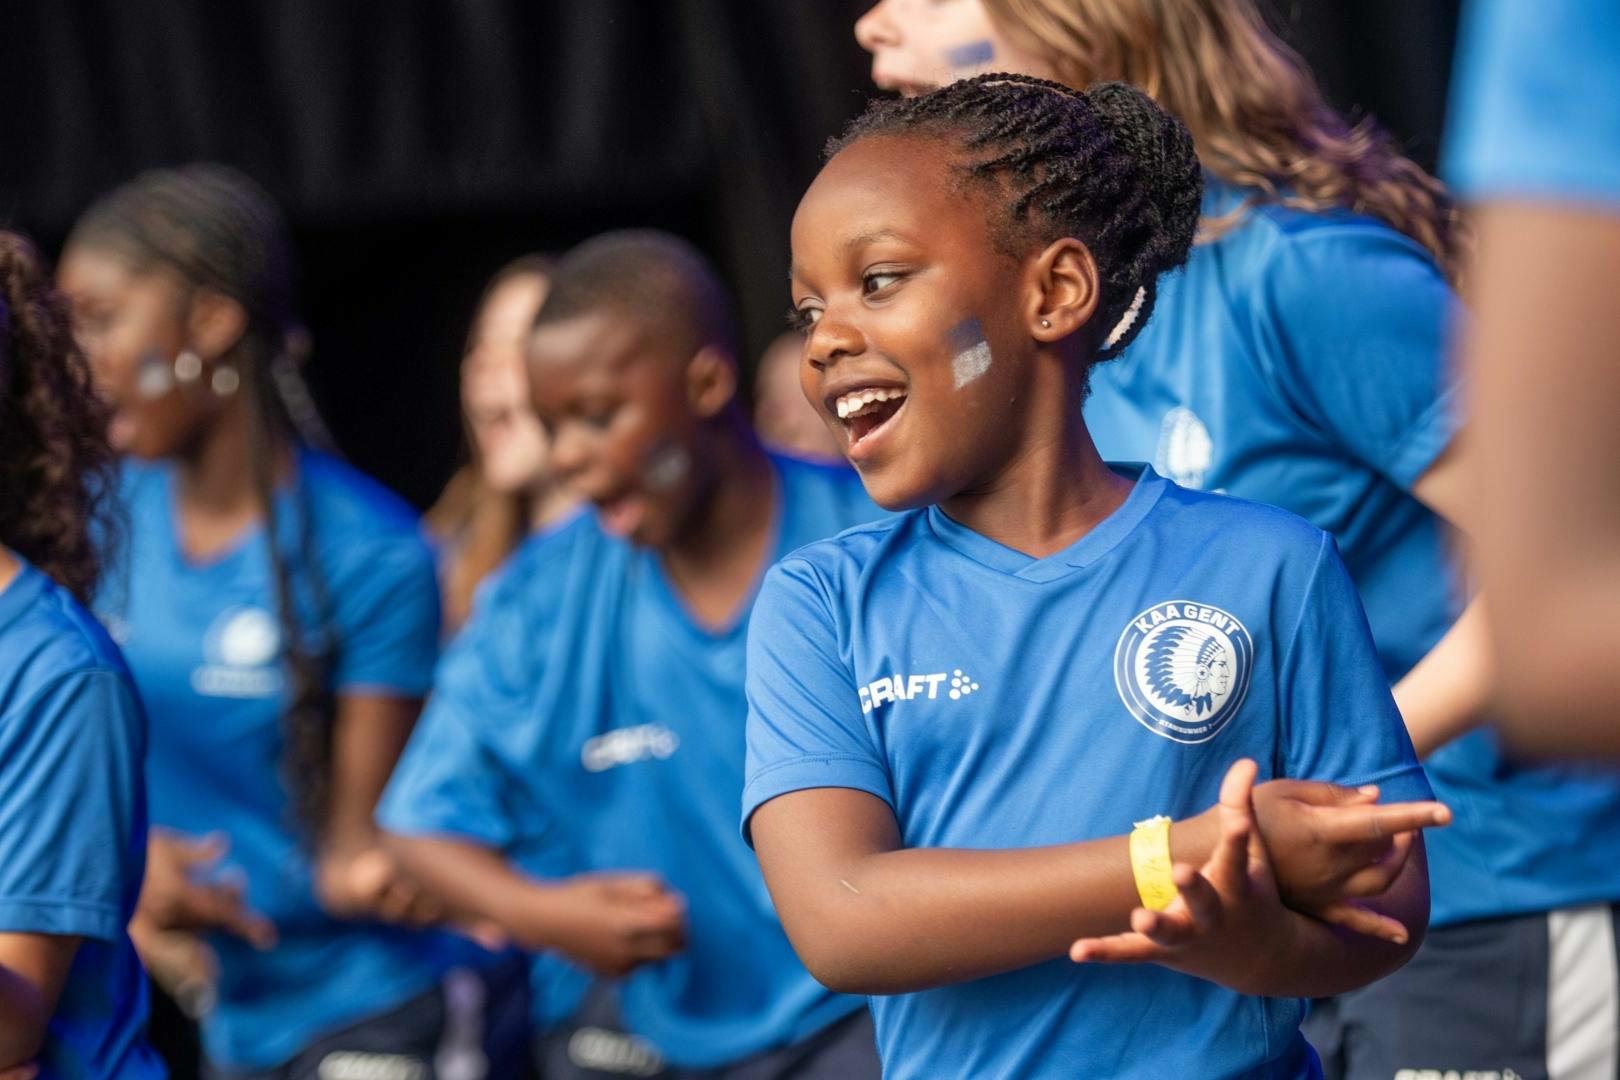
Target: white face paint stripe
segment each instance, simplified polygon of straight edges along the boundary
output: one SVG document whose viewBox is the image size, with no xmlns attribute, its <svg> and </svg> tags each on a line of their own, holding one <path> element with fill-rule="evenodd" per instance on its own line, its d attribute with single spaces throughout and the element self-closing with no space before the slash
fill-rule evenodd
<svg viewBox="0 0 1620 1080">
<path fill-rule="evenodd" d="M 957 353 L 952 364 L 955 389 L 962 389 L 988 372 L 992 363 L 992 356 L 989 344 L 981 340 L 975 346 Z"/>
<path fill-rule="evenodd" d="M 981 325 L 976 318 L 968 318 L 951 329 L 947 337 L 951 347 L 956 350 L 952 365 L 954 387 L 959 390 L 970 384 L 988 372 L 993 362 L 993 358 L 990 347 L 983 334 Z"/>
</svg>

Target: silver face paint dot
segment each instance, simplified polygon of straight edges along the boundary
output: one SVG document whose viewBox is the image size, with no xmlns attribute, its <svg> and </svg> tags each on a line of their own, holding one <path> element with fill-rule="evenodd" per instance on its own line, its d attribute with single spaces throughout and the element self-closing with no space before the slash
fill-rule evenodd
<svg viewBox="0 0 1620 1080">
<path fill-rule="evenodd" d="M 239 388 L 240 382 L 239 374 L 234 367 L 226 365 L 216 368 L 211 378 L 210 383 L 211 388 L 215 394 L 222 397 L 231 395 Z"/>
<path fill-rule="evenodd" d="M 677 446 L 670 445 L 664 447 L 653 455 L 646 468 L 644 475 L 648 487 L 657 490 L 668 490 L 676 487 L 685 480 L 691 466 L 690 457 L 685 450 Z"/>
<path fill-rule="evenodd" d="M 156 356 L 147 356 L 140 361 L 136 376 L 136 393 L 142 400 L 153 400 L 161 397 L 170 392 L 175 382 L 171 366 L 161 358 Z"/>
</svg>

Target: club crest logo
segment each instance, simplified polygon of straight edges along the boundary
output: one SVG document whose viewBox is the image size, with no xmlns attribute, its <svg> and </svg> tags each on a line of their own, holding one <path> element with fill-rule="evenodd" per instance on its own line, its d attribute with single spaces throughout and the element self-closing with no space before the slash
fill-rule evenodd
<svg viewBox="0 0 1620 1080">
<path fill-rule="evenodd" d="M 1249 632 L 1238 619 L 1221 609 L 1186 600 L 1156 604 L 1130 621 L 1118 641 L 1114 663 L 1115 684 L 1128 711 L 1149 730 L 1170 740 L 1188 744 L 1203 743 L 1219 733 L 1241 706 L 1246 695 L 1252 668 L 1253 644 Z"/>
</svg>

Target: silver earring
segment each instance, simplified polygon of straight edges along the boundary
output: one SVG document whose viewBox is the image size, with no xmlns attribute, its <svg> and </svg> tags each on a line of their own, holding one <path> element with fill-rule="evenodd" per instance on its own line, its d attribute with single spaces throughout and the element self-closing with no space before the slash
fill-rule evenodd
<svg viewBox="0 0 1620 1080">
<path fill-rule="evenodd" d="M 201 376 L 203 367 L 201 357 L 196 353 L 188 349 L 180 352 L 175 358 L 173 365 L 174 376 L 180 383 L 191 383 L 195 381 Z"/>
<path fill-rule="evenodd" d="M 1049 329 L 1051 325 L 1050 321 L 1044 318 L 1039 321 L 1041 326 L 1043 328 Z"/>
<path fill-rule="evenodd" d="M 216 395 L 222 397 L 227 397 L 236 392 L 240 384 L 240 377 L 235 367 L 228 364 L 220 364 L 214 369 L 210 382 L 211 388 Z"/>
</svg>

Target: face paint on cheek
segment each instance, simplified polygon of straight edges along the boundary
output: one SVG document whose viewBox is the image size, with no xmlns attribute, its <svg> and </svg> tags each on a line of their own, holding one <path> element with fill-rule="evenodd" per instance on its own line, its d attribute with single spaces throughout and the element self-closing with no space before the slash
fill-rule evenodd
<svg viewBox="0 0 1620 1080">
<path fill-rule="evenodd" d="M 139 398 L 146 401 L 155 400 L 164 396 L 172 390 L 176 383 L 172 364 L 156 354 L 146 354 L 138 363 L 135 384 L 136 392 Z"/>
<path fill-rule="evenodd" d="M 652 450 L 647 459 L 643 474 L 644 481 L 649 489 L 658 492 L 667 492 L 679 486 L 686 478 L 690 471 L 692 462 L 689 454 L 681 447 L 672 443 L 661 443 Z"/>
<path fill-rule="evenodd" d="M 954 388 L 960 390 L 986 374 L 992 365 L 993 358 L 989 344 L 984 337 L 981 325 L 976 318 L 970 318 L 958 324 L 949 331 L 946 338 L 953 353 L 952 367 Z"/>
<path fill-rule="evenodd" d="M 988 64 L 994 57 L 995 51 L 992 42 L 988 40 L 975 40 L 945 49 L 944 54 L 945 63 L 952 69 L 958 71 L 963 69 L 976 68 Z"/>
</svg>

